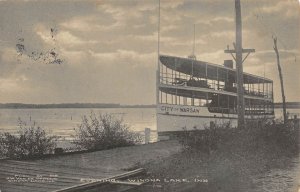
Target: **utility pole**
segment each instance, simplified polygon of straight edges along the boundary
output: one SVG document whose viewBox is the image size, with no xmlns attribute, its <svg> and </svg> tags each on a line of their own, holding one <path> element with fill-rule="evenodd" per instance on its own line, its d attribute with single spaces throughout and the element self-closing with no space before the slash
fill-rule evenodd
<svg viewBox="0 0 300 192">
<path fill-rule="evenodd" d="M 243 77 L 243 70 L 242 59 L 243 55 L 242 48 L 242 24 L 241 11 L 240 2 L 241 1 L 237 0 L 235 1 L 236 19 L 236 67 L 237 87 L 237 94 L 238 94 L 237 98 L 237 102 L 238 106 L 237 105 L 238 119 L 238 127 L 244 127 L 245 122 L 244 118 L 245 112 L 244 102 Z"/>
<path fill-rule="evenodd" d="M 287 121 L 286 106 L 285 97 L 283 81 L 282 70 L 281 70 L 279 54 L 277 46 L 277 37 L 273 37 L 274 45 L 274 47 L 273 47 L 275 51 L 277 59 L 277 63 L 280 80 L 281 86 L 282 99 L 283 111 L 284 124 L 286 125 Z"/>
<path fill-rule="evenodd" d="M 237 93 L 237 103 L 238 123 L 238 127 L 242 129 L 245 125 L 245 115 L 244 94 L 244 90 L 243 83 L 244 85 L 243 78 L 243 63 L 250 53 L 256 51 L 253 49 L 243 49 L 242 44 L 242 26 L 241 9 L 240 0 L 235 0 L 235 5 L 236 35 L 236 42 L 237 43 L 233 44 L 234 48 L 233 50 L 229 50 L 229 48 L 223 52 L 228 53 L 230 53 L 236 62 L 236 73 Z M 247 55 L 243 60 L 243 53 L 247 53 Z M 234 53 L 236 54 L 235 58 L 233 54 Z"/>
</svg>

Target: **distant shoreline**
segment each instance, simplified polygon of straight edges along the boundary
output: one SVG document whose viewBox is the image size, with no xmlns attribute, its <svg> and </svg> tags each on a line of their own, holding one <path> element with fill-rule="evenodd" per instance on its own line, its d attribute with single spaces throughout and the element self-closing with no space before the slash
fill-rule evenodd
<svg viewBox="0 0 300 192">
<path fill-rule="evenodd" d="M 286 102 L 286 107 L 289 109 L 300 109 L 300 102 Z M 282 103 L 274 103 L 274 108 L 282 108 Z"/>
<path fill-rule="evenodd" d="M 61 108 L 156 108 L 156 105 L 125 105 L 109 103 L 71 103 L 51 104 L 33 104 L 13 103 L 6 103 L 4 104 L 0 104 L 0 109 L 42 109 Z"/>
<path fill-rule="evenodd" d="M 0 109 L 41 109 L 62 108 L 156 108 L 156 104 L 148 105 L 125 105 L 110 103 L 71 103 L 51 104 L 33 104 L 13 103 L 0 103 Z M 300 102 L 287 102 L 286 105 L 288 109 L 300 109 Z M 282 103 L 274 103 L 274 108 L 282 108 Z"/>
</svg>

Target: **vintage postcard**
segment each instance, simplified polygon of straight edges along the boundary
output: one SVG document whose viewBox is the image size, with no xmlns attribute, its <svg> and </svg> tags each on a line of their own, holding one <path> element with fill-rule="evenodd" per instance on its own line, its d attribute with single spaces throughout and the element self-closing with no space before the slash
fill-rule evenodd
<svg viewBox="0 0 300 192">
<path fill-rule="evenodd" d="M 74 0 L 0 0 L 0 192 L 42 192 L 115 191 L 160 192 L 164 191 L 241 192 L 265 192 L 300 191 L 299 124 L 300 112 L 300 40 L 300 1 L 296 0 Z"/>
</svg>

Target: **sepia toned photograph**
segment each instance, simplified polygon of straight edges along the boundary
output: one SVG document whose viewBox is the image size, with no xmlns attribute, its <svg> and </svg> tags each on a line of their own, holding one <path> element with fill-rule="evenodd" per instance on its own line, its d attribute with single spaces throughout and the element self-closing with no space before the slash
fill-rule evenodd
<svg viewBox="0 0 300 192">
<path fill-rule="evenodd" d="M 0 0 L 0 192 L 296 192 L 300 191 L 300 0 Z"/>
</svg>

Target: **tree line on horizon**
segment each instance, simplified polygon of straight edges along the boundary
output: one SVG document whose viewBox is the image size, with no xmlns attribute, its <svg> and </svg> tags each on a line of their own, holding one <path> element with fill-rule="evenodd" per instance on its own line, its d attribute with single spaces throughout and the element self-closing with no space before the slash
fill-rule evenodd
<svg viewBox="0 0 300 192">
<path fill-rule="evenodd" d="M 0 108 L 16 109 L 17 108 L 66 108 L 153 108 L 157 106 L 155 104 L 145 105 L 142 104 L 138 105 L 124 105 L 113 103 L 70 103 L 50 104 L 33 104 L 15 103 L 0 103 Z M 287 108 L 300 108 L 300 102 L 286 102 Z M 274 107 L 276 108 L 280 108 L 282 107 L 282 103 L 274 103 Z"/>
<path fill-rule="evenodd" d="M 71 103 L 51 104 L 33 104 L 15 103 L 1 103 L 0 106 L 0 108 L 7 108 L 11 109 L 22 108 L 144 108 L 155 107 L 155 105 L 124 105 L 112 103 Z"/>
</svg>

